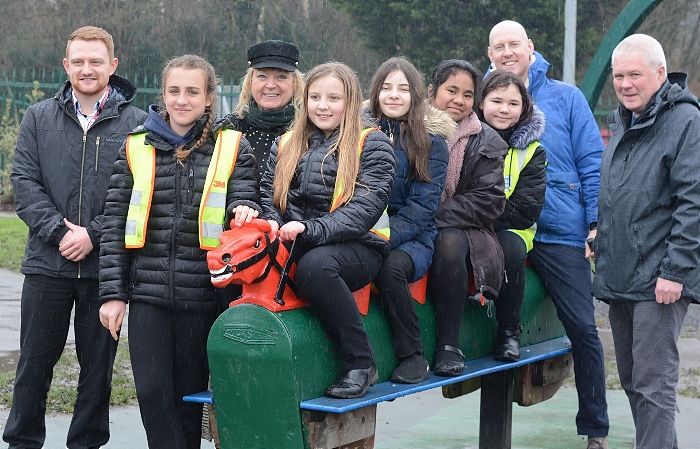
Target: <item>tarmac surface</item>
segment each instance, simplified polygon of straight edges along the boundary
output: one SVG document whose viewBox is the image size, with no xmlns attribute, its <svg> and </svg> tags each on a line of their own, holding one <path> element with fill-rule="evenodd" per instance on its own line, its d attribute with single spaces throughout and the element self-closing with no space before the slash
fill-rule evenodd
<svg viewBox="0 0 700 449">
<path fill-rule="evenodd" d="M 439 388 L 386 403 L 378 405 L 375 445 L 376 449 L 420 448 L 443 449 L 466 449 L 478 447 L 480 392 L 449 400 L 443 399 Z M 583 449 L 586 445 L 585 438 L 576 435 L 575 416 L 577 409 L 576 390 L 570 385 L 564 387 L 549 401 L 527 408 L 513 406 L 512 449 Z M 20 300 L 23 275 L 0 269 L 0 373 L 13 371 L 19 354 Z M 112 438 L 103 449 L 147 449 L 146 439 L 137 406 L 112 407 L 110 417 Z M 610 420 L 609 448 L 614 449 L 634 448 L 634 426 L 626 396 L 622 390 L 609 390 L 607 394 Z M 694 388 L 700 391 L 700 305 L 691 305 L 679 344 L 682 370 L 697 370 L 698 375 L 682 378 L 680 383 L 695 382 Z M 676 426 L 680 449 L 700 449 L 700 427 L 696 424 L 700 416 L 700 399 L 693 399 L 679 396 Z M 63 449 L 71 415 L 60 414 L 47 417 L 47 438 L 44 449 Z M 600 336 L 604 346 L 606 359 L 615 360 L 605 303 L 595 301 Z M 4 426 L 9 410 L 0 405 L 0 431 Z M 214 443 L 202 440 L 202 449 L 214 448 Z M 75 345 L 72 331 L 68 338 L 68 347 Z"/>
</svg>

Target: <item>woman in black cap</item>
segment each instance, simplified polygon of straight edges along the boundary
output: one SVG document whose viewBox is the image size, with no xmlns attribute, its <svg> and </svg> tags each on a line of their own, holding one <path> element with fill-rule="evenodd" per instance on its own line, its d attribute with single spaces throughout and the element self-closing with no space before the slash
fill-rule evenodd
<svg viewBox="0 0 700 449">
<path fill-rule="evenodd" d="M 261 176 L 266 169 L 270 148 L 277 137 L 286 131 L 301 103 L 303 95 L 304 83 L 301 72 L 297 68 L 299 57 L 299 49 L 295 44 L 277 40 L 268 40 L 249 47 L 247 54 L 249 68 L 242 80 L 238 106 L 227 117 L 234 129 L 243 132 L 253 149 L 257 160 L 259 172 Z"/>
</svg>

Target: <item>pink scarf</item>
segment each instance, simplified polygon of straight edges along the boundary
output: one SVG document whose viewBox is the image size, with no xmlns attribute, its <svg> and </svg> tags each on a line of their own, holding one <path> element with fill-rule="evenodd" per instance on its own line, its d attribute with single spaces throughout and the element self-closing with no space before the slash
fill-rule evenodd
<svg viewBox="0 0 700 449">
<path fill-rule="evenodd" d="M 473 135 L 478 134 L 482 128 L 481 123 L 478 119 L 476 114 L 473 110 L 467 117 L 458 122 L 456 131 L 451 138 L 447 142 L 449 150 L 449 159 L 446 177 L 446 183 L 441 200 L 442 201 L 454 195 L 460 178 L 460 175 L 464 160 L 465 153 L 469 138 Z"/>
</svg>

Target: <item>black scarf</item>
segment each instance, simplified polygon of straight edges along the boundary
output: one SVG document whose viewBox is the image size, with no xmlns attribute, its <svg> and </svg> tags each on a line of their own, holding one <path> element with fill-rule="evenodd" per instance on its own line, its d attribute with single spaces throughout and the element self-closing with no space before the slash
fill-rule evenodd
<svg viewBox="0 0 700 449">
<path fill-rule="evenodd" d="M 294 119 L 295 109 L 291 102 L 282 108 L 277 110 L 263 110 L 259 109 L 255 101 L 251 99 L 248 112 L 247 110 L 244 121 L 253 128 L 268 132 L 275 131 L 282 132 L 286 131 L 290 122 Z"/>
</svg>

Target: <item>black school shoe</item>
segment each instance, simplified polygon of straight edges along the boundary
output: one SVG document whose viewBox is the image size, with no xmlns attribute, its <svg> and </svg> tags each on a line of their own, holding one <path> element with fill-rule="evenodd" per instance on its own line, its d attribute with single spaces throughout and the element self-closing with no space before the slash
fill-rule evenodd
<svg viewBox="0 0 700 449">
<path fill-rule="evenodd" d="M 520 342 L 521 328 L 519 327 L 513 331 L 499 326 L 497 330 L 496 341 L 496 348 L 494 352 L 494 358 L 499 361 L 510 362 L 517 362 L 520 357 Z"/>
<path fill-rule="evenodd" d="M 436 348 L 434 373 L 438 376 L 447 377 L 455 377 L 462 374 L 464 367 L 464 356 L 462 352 L 459 348 L 449 345 L 443 345 Z"/>
<path fill-rule="evenodd" d="M 348 370 L 327 389 L 324 394 L 329 397 L 343 399 L 359 398 L 365 394 L 368 388 L 376 383 L 378 379 L 378 373 L 375 366 L 369 367 L 371 368 Z"/>
<path fill-rule="evenodd" d="M 420 383 L 428 378 L 430 374 L 428 361 L 420 354 L 414 354 L 407 357 L 402 358 L 400 364 L 393 372 L 391 376 L 391 381 L 395 383 L 410 384 Z"/>
</svg>

